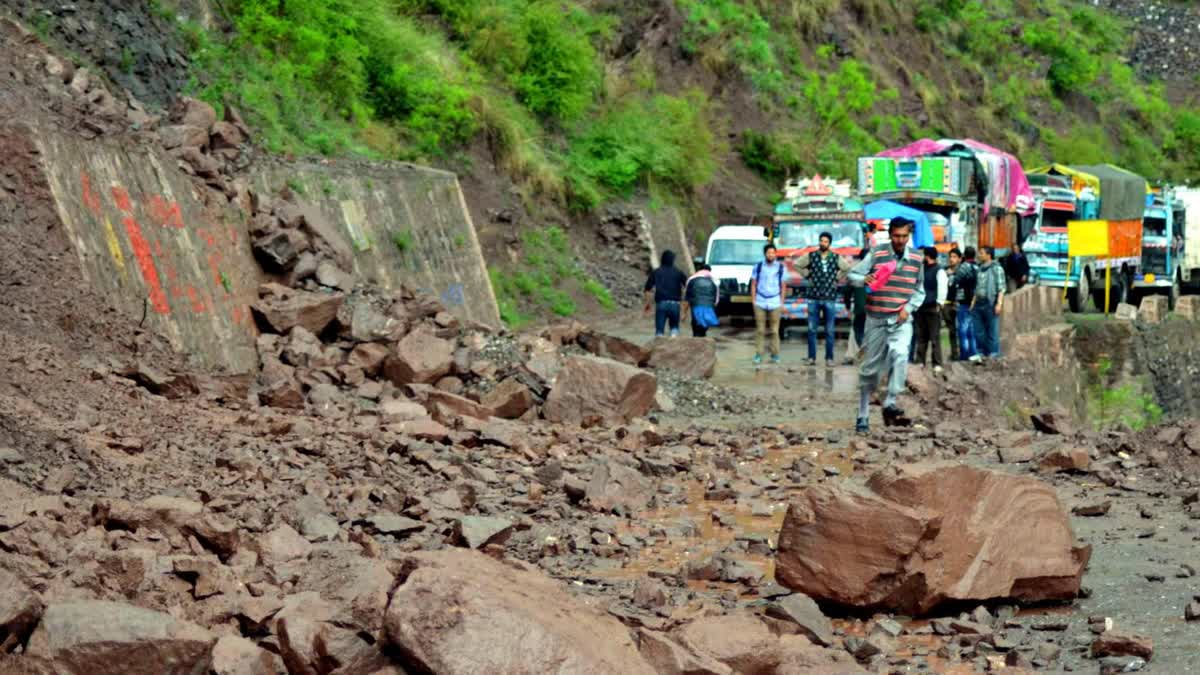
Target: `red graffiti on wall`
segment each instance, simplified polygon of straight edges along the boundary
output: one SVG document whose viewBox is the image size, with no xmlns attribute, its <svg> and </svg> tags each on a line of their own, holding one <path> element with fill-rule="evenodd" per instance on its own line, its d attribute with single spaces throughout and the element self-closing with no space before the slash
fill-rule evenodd
<svg viewBox="0 0 1200 675">
<path fill-rule="evenodd" d="M 168 227 L 181 230 L 185 227 L 180 205 L 174 201 L 168 203 L 162 195 L 151 195 L 147 204 L 147 210 L 154 222 L 163 227 Z"/>
<path fill-rule="evenodd" d="M 90 178 L 86 173 L 81 171 L 80 175 L 82 187 L 82 199 L 84 204 L 95 216 L 99 217 L 101 213 L 101 199 L 92 189 Z"/>
</svg>

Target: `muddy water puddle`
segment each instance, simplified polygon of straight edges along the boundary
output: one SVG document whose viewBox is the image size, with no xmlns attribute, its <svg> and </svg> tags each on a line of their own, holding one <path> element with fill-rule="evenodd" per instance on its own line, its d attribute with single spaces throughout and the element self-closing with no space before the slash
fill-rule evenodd
<svg viewBox="0 0 1200 675">
<path fill-rule="evenodd" d="M 701 561 L 725 551 L 730 557 L 756 568 L 763 574 L 763 584 L 774 580 L 774 557 L 765 550 L 764 546 L 774 551 L 790 497 L 830 469 L 844 477 L 854 472 L 854 461 L 848 448 L 830 448 L 815 443 L 793 446 L 767 449 L 763 457 L 742 461 L 760 465 L 764 469 L 757 474 L 769 477 L 776 483 L 761 494 L 741 500 L 706 500 L 707 485 L 701 481 L 689 481 L 681 485 L 686 498 L 684 503 L 641 513 L 638 518 L 621 525 L 618 534 L 631 534 L 654 542 L 639 550 L 623 567 L 594 570 L 596 576 L 613 579 L 636 579 L 653 572 L 674 574 L 690 561 Z M 805 483 L 793 483 L 787 476 L 790 468 L 798 459 L 811 464 Z M 689 581 L 689 586 L 699 589 L 743 588 L 718 582 Z M 682 530 L 690 531 L 690 536 L 654 536 L 654 532 Z M 748 550 L 731 549 L 739 539 L 746 541 Z M 734 484 L 740 487 L 753 486 L 751 481 L 738 479 Z"/>
</svg>

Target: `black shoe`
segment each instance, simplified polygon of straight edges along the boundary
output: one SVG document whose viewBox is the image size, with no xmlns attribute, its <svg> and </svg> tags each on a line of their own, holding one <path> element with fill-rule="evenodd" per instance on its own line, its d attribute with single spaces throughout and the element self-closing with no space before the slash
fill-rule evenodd
<svg viewBox="0 0 1200 675">
<path fill-rule="evenodd" d="M 896 405 L 885 406 L 882 412 L 885 426 L 904 426 L 906 427 L 911 425 L 911 420 L 905 416 L 904 411 Z"/>
<path fill-rule="evenodd" d="M 856 419 L 855 432 L 861 434 L 865 434 L 869 433 L 869 417 L 861 417 Z"/>
</svg>

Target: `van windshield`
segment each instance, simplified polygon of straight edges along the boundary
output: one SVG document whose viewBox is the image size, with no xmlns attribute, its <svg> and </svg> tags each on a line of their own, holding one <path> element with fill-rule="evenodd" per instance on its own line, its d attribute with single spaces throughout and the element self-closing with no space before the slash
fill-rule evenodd
<svg viewBox="0 0 1200 675">
<path fill-rule="evenodd" d="M 711 265 L 752 265 L 763 259 L 763 248 L 766 244 L 766 240 L 716 240 L 711 243 L 708 259 L 706 262 Z"/>
<path fill-rule="evenodd" d="M 832 237 L 831 247 L 837 249 L 851 248 L 860 249 L 863 245 L 863 232 L 862 223 L 850 221 L 833 223 L 787 222 L 781 224 L 779 228 L 779 243 L 780 248 L 793 249 L 814 248 L 819 245 L 820 234 L 824 232 L 830 233 Z"/>
</svg>

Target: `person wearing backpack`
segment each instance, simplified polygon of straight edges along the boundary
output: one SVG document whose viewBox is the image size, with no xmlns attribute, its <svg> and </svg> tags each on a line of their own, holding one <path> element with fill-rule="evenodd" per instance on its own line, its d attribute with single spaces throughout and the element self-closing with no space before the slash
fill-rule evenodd
<svg viewBox="0 0 1200 675">
<path fill-rule="evenodd" d="M 805 290 L 808 316 L 808 366 L 814 366 L 816 362 L 817 332 L 822 313 L 824 313 L 825 357 L 825 368 L 834 367 L 835 323 L 837 313 L 838 295 L 837 280 L 851 265 L 831 249 L 832 235 L 823 231 L 819 236 L 819 249 L 796 261 L 795 268 L 798 273 L 804 273 L 809 281 Z"/>
<path fill-rule="evenodd" d="M 972 312 L 972 305 L 975 295 L 978 273 L 976 262 L 976 253 L 974 247 L 968 247 L 963 251 L 961 263 L 959 263 L 951 280 L 956 290 L 955 300 L 957 305 L 956 323 L 960 346 L 959 356 L 962 361 L 974 360 L 977 355 L 977 343 Z M 956 251 L 951 251 L 952 257 Z"/>
<path fill-rule="evenodd" d="M 772 364 L 780 363 L 780 324 L 782 313 L 782 298 L 785 272 L 783 262 L 778 260 L 776 248 L 773 244 L 767 244 L 763 250 L 764 260 L 756 263 L 753 269 L 750 284 L 750 292 L 753 301 L 756 330 L 756 352 L 753 360 L 756 365 L 761 364 L 768 331 L 770 335 L 769 345 Z"/>
</svg>

